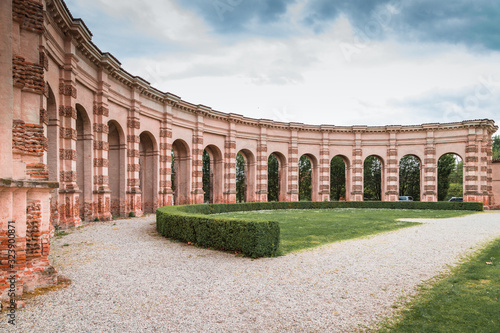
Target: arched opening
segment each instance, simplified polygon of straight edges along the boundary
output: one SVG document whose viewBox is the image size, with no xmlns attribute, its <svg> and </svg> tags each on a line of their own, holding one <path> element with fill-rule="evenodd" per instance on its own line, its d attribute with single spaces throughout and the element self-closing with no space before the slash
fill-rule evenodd
<svg viewBox="0 0 500 333">
<path fill-rule="evenodd" d="M 244 149 L 237 153 L 236 160 L 236 198 L 237 202 L 251 202 L 255 201 L 255 160 L 254 156 L 250 150 Z"/>
<path fill-rule="evenodd" d="M 204 203 L 220 203 L 224 201 L 223 194 L 223 165 L 222 154 L 219 148 L 214 145 L 208 145 L 203 152 L 203 177 Z"/>
<path fill-rule="evenodd" d="M 268 156 L 268 201 L 282 201 L 286 200 L 286 159 L 283 154 L 278 152 L 274 152 Z"/>
<path fill-rule="evenodd" d="M 111 205 L 110 209 L 113 216 L 123 216 L 126 214 L 125 210 L 126 190 L 125 185 L 126 171 L 124 166 L 126 159 L 126 146 L 123 131 L 119 124 L 115 121 L 109 121 L 108 124 L 109 130 L 108 137 L 109 149 L 108 153 L 109 165 L 108 170 Z"/>
<path fill-rule="evenodd" d="M 58 182 L 59 168 L 59 159 L 58 155 L 59 147 L 59 126 L 57 112 L 57 107 L 55 97 L 53 92 L 50 86 L 48 88 L 47 110 L 48 122 L 47 131 L 48 149 L 47 158 L 47 162 L 49 177 L 49 181 L 54 182 Z"/>
<path fill-rule="evenodd" d="M 367 157 L 364 162 L 364 195 L 363 200 L 368 201 L 381 201 L 383 197 L 382 195 L 383 183 L 383 163 L 381 158 L 377 156 L 373 155 Z"/>
<path fill-rule="evenodd" d="M 240 203 L 243 202 L 247 202 L 247 179 L 246 175 L 247 173 L 246 162 L 244 156 L 239 152 L 236 157 L 236 202 Z"/>
<path fill-rule="evenodd" d="M 453 198 L 463 198 L 463 159 L 458 155 L 453 153 L 449 153 L 441 156 L 438 161 L 438 201 L 447 201 Z"/>
<path fill-rule="evenodd" d="M 306 155 L 302 155 L 299 160 L 299 201 L 312 201 L 312 167 L 310 158 Z"/>
<path fill-rule="evenodd" d="M 407 155 L 402 157 L 399 163 L 399 196 L 407 196 L 411 197 L 413 201 L 420 201 L 420 197 L 421 175 L 421 162 L 419 158 L 415 156 L 411 155 Z"/>
<path fill-rule="evenodd" d="M 139 164 L 140 166 L 140 183 L 142 203 L 142 211 L 145 213 L 154 213 L 156 206 L 156 194 L 155 196 L 156 188 L 157 176 L 156 172 L 157 168 L 157 153 L 155 150 L 154 137 L 149 132 L 144 132 L 140 134 L 139 148 L 140 152 Z"/>
<path fill-rule="evenodd" d="M 48 168 L 48 173 L 49 181 L 54 182 L 63 181 L 59 179 L 60 172 L 59 146 L 60 148 L 59 139 L 59 123 L 56 100 L 50 85 L 48 85 L 47 112 L 48 121 L 47 130 L 48 147 L 46 164 Z M 57 189 L 51 192 L 50 204 L 51 210 L 50 222 L 54 225 L 58 224 L 59 216 L 59 205 L 58 201 L 59 194 Z"/>
<path fill-rule="evenodd" d="M 347 167 L 346 158 L 342 156 L 336 156 L 331 159 L 330 165 L 330 201 L 342 201 L 346 200 L 346 187 L 347 179 L 346 181 L 347 171 Z"/>
<path fill-rule="evenodd" d="M 172 174 L 171 181 L 172 179 L 173 202 L 174 205 L 180 205 L 189 204 L 191 178 L 190 171 L 191 157 L 189 153 L 189 147 L 186 142 L 180 139 L 178 139 L 173 142 L 172 149 L 172 167 L 171 165 Z"/>
<path fill-rule="evenodd" d="M 84 107 L 77 103 L 76 108 L 77 113 L 76 128 L 77 139 L 76 146 L 76 162 L 77 182 L 80 192 L 79 196 L 80 214 L 80 218 L 83 220 L 90 220 L 93 215 L 92 202 L 93 204 L 92 196 L 93 172 L 92 174 L 93 165 L 92 144 L 93 138 L 91 129 L 92 127 L 89 117 Z"/>
</svg>

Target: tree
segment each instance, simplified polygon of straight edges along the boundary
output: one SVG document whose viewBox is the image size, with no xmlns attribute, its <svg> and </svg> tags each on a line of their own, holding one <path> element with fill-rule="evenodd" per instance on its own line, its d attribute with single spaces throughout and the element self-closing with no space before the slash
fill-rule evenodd
<svg viewBox="0 0 500 333">
<path fill-rule="evenodd" d="M 171 165 L 171 187 L 173 195 L 173 204 L 176 204 L 178 199 L 177 197 L 176 199 L 176 186 L 177 188 L 176 180 L 177 182 L 176 175 L 177 173 L 175 161 L 175 156 L 173 148 L 171 151 L 171 156 L 172 160 Z"/>
<path fill-rule="evenodd" d="M 246 200 L 246 185 L 245 164 L 245 160 L 242 154 L 238 153 L 236 157 L 236 198 L 237 202 L 245 202 Z"/>
<path fill-rule="evenodd" d="M 370 156 L 365 159 L 364 166 L 364 200 L 381 200 L 381 191 L 382 193 L 381 184 L 381 163 L 379 159 L 375 156 Z"/>
<path fill-rule="evenodd" d="M 456 169 L 456 162 L 455 155 L 451 154 L 446 154 L 441 157 L 438 162 L 438 201 L 444 201 L 448 197 L 448 193 L 450 185 L 450 176 L 452 172 Z"/>
<path fill-rule="evenodd" d="M 408 155 L 403 157 L 400 161 L 399 168 L 399 196 L 411 196 L 416 201 L 420 201 L 420 163 L 419 159 L 414 156 Z"/>
<path fill-rule="evenodd" d="M 337 157 L 332 158 L 330 165 L 330 200 L 335 201 L 339 201 L 342 196 L 345 200 L 345 179 L 346 181 L 345 174 L 345 161 L 339 156 L 335 156 Z"/>
<path fill-rule="evenodd" d="M 304 154 L 299 160 L 299 201 L 311 201 L 311 179 L 312 181 L 311 172 L 311 163 L 309 158 Z"/>
<path fill-rule="evenodd" d="M 493 137 L 493 147 L 492 145 L 493 157 L 495 159 L 500 159 L 500 135 L 498 135 Z"/>
<path fill-rule="evenodd" d="M 211 199 L 211 192 L 212 188 L 211 183 L 210 157 L 207 151 L 205 150 L 204 150 L 202 159 L 203 161 L 203 168 L 202 166 L 203 173 L 202 182 L 202 186 L 204 193 L 204 202 L 209 204 L 212 200 Z"/>
<path fill-rule="evenodd" d="M 274 154 L 271 154 L 268 159 L 268 201 L 279 201 L 280 181 L 279 168 L 279 164 L 278 160 Z"/>
</svg>

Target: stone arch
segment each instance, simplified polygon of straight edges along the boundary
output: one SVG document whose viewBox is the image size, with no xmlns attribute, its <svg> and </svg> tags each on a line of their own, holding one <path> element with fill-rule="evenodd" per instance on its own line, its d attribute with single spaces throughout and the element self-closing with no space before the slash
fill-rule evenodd
<svg viewBox="0 0 500 333">
<path fill-rule="evenodd" d="M 251 202 L 255 201 L 255 193 L 256 189 L 255 185 L 256 176 L 255 178 L 256 170 L 256 160 L 254 154 L 250 150 L 246 149 L 242 149 L 237 153 L 242 156 L 244 161 L 243 174 L 243 193 L 242 197 L 244 202 Z M 237 169 L 237 181 L 238 183 L 238 172 L 242 171 Z M 237 183 L 237 193 L 239 184 Z M 237 195 L 238 198 L 238 192 Z"/>
<path fill-rule="evenodd" d="M 125 209 L 126 195 L 126 159 L 127 149 L 125 135 L 122 128 L 117 121 L 111 119 L 108 123 L 109 130 L 108 137 L 109 148 L 108 155 L 109 164 L 108 171 L 110 195 L 110 209 L 113 216 L 124 216 L 126 213 Z"/>
<path fill-rule="evenodd" d="M 335 155 L 330 161 L 330 200 L 334 201 L 341 200 L 350 200 L 350 179 L 351 181 L 350 172 L 350 161 L 346 156 L 342 155 Z"/>
<path fill-rule="evenodd" d="M 417 155 L 409 154 L 402 157 L 399 161 L 399 196 L 411 196 L 414 201 L 421 201 L 423 193 L 422 188 L 423 182 L 422 161 Z"/>
<path fill-rule="evenodd" d="M 377 155 L 370 155 L 365 158 L 363 165 L 363 189 L 364 187 L 363 196 L 363 200 L 384 201 L 385 177 L 385 171 L 384 162 L 383 158 Z"/>
<path fill-rule="evenodd" d="M 224 180 L 223 175 L 224 169 L 222 151 L 215 145 L 211 144 L 206 146 L 204 151 L 208 154 L 209 159 L 209 163 L 208 170 L 203 170 L 208 172 L 207 176 L 204 173 L 204 185 L 205 183 L 205 177 L 209 178 L 206 180 L 208 188 L 203 188 L 209 190 L 209 194 L 206 198 L 209 203 L 220 203 L 224 202 L 223 192 L 223 188 Z"/>
<path fill-rule="evenodd" d="M 79 194 L 80 216 L 81 220 L 90 220 L 93 215 L 93 191 L 92 184 L 94 183 L 93 176 L 93 144 L 92 125 L 88 114 L 84 107 L 80 104 L 76 104 L 76 111 L 77 115 L 76 126 L 76 134 L 77 138 L 76 143 L 76 166 L 77 182 L 80 193 Z"/>
<path fill-rule="evenodd" d="M 464 170 L 465 162 L 461 155 L 452 151 L 442 154 L 437 161 L 437 195 L 438 201 L 446 201 L 453 197 L 464 197 L 465 174 Z"/>
<path fill-rule="evenodd" d="M 190 204 L 191 173 L 191 157 L 189 145 L 183 139 L 176 139 L 172 145 L 172 178 L 173 204 L 177 205 Z"/>
<path fill-rule="evenodd" d="M 269 184 L 269 165 L 268 166 L 268 201 L 270 201 L 269 196 L 269 191 L 271 190 L 276 192 L 276 197 L 271 197 L 271 201 L 274 201 L 275 198 L 277 202 L 278 201 L 287 201 L 287 166 L 286 159 L 285 155 L 280 152 L 276 151 L 269 155 L 268 160 L 268 165 L 269 163 L 269 158 L 275 158 L 277 161 L 277 180 L 276 184 Z M 276 188 L 270 188 L 271 187 L 278 187 Z"/>
<path fill-rule="evenodd" d="M 139 161 L 140 169 L 140 184 L 142 203 L 142 211 L 145 213 L 154 213 L 156 206 L 158 184 L 158 153 L 156 140 L 150 132 L 145 131 L 141 133 L 139 137 L 140 139 L 139 145 L 140 155 Z"/>
</svg>

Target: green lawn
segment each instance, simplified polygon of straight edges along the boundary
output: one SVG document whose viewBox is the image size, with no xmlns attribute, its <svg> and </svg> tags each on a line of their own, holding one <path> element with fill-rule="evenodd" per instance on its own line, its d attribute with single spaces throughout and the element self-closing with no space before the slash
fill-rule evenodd
<svg viewBox="0 0 500 333">
<path fill-rule="evenodd" d="M 500 332 L 500 238 L 452 271 L 451 275 L 429 287 L 422 287 L 422 291 L 399 316 L 391 323 L 387 323 L 378 332 L 475 332 Z"/>
<path fill-rule="evenodd" d="M 419 223 L 396 221 L 401 218 L 446 218 L 466 215 L 473 213 L 468 211 L 422 210 L 363 209 L 327 209 L 319 210 L 310 209 L 306 210 L 288 210 L 256 211 L 224 213 L 225 216 L 240 218 L 251 218 L 278 221 L 281 229 L 280 240 L 280 253 L 284 255 L 294 251 L 315 247 L 333 242 L 355 238 L 417 225 Z"/>
</svg>

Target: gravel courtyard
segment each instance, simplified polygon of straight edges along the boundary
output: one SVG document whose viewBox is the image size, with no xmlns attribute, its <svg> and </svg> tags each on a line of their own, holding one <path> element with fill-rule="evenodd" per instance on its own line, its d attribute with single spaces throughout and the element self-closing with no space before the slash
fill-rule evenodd
<svg viewBox="0 0 500 333">
<path fill-rule="evenodd" d="M 500 236 L 500 212 L 486 212 L 465 217 L 437 220 L 417 220 L 426 224 L 360 239 L 345 241 L 277 258 L 250 259 L 170 241 L 155 233 L 155 215 L 139 218 L 93 223 L 52 242 L 51 262 L 58 271 L 73 281 L 68 287 L 29 300 L 25 308 L 17 311 L 15 328 L 9 325 L 4 313 L 0 321 L 0 331 L 19 332 L 285 332 L 355 332 L 391 313 L 391 307 L 399 298 L 412 292 L 417 285 L 446 269 L 448 264 L 455 264 L 464 255 Z"/>
</svg>

